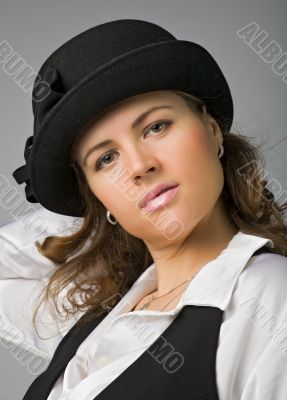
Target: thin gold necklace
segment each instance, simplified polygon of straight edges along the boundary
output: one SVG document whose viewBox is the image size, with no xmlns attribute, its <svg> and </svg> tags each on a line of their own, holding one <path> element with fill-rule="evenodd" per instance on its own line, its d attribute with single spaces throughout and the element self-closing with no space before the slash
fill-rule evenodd
<svg viewBox="0 0 287 400">
<path fill-rule="evenodd" d="M 151 296 L 147 302 L 141 307 L 138 309 L 141 310 L 147 309 L 152 301 L 165 296 L 170 293 L 177 288 L 183 284 L 192 280 L 194 276 L 193 276 L 180 284 L 163 295 L 161 296 L 155 297 L 154 294 L 152 295 Z M 170 302 L 161 309 L 160 310 L 160 311 L 168 305 L 173 299 L 177 297 L 179 293 L 170 301 Z M 185 287 L 184 291 L 186 289 Z"/>
<path fill-rule="evenodd" d="M 169 301 L 165 306 L 160 309 L 160 311 L 161 311 L 167 307 L 178 295 L 182 293 L 186 290 L 188 285 L 184 288 L 184 289 Z"/>
</svg>

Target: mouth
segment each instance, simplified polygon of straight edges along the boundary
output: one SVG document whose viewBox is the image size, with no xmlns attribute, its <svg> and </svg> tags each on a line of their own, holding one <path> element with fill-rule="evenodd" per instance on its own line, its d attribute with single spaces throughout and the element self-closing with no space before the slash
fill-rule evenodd
<svg viewBox="0 0 287 400">
<path fill-rule="evenodd" d="M 179 189 L 179 185 L 175 185 L 177 186 L 170 187 L 162 190 L 155 196 L 146 202 L 144 206 L 143 205 L 142 210 L 147 211 L 153 211 L 166 205 L 174 198 Z"/>
</svg>

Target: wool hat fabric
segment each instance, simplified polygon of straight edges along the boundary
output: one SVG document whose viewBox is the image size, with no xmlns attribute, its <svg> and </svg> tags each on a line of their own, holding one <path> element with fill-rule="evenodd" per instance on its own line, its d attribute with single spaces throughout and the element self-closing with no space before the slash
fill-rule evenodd
<svg viewBox="0 0 287 400">
<path fill-rule="evenodd" d="M 16 169 L 12 174 L 18 184 L 25 183 L 26 199 L 32 203 L 39 203 L 50 211 L 68 216 L 83 217 L 85 206 L 80 198 L 74 170 L 70 165 L 72 144 L 81 129 L 92 117 L 120 101 L 142 93 L 159 90 L 180 90 L 196 96 L 204 101 L 208 110 L 217 121 L 222 131 L 228 132 L 231 127 L 233 119 L 233 103 L 229 87 L 225 78 L 217 63 L 208 51 L 197 43 L 177 39 L 165 29 L 154 23 L 137 19 L 120 19 L 101 24 L 84 31 L 66 42 L 53 52 L 42 65 L 34 82 L 32 94 L 32 106 L 34 118 L 33 135 L 26 140 L 24 155 L 26 164 Z"/>
</svg>

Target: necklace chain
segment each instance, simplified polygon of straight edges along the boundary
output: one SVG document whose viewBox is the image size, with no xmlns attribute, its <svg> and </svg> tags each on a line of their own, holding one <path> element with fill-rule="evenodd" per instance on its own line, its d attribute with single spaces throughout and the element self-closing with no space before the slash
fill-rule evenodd
<svg viewBox="0 0 287 400">
<path fill-rule="evenodd" d="M 139 310 L 143 310 L 148 308 L 151 302 L 156 299 L 163 297 L 170 293 L 177 288 L 183 284 L 192 280 L 194 276 L 193 277 L 188 279 L 180 284 L 163 295 L 161 296 L 155 297 L 153 294 L 149 299 Z M 181 292 L 177 293 L 178 294 L 174 297 L 162 308 L 159 310 L 161 311 L 169 304 L 171 304 L 169 303 L 187 288 L 186 286 Z"/>
<path fill-rule="evenodd" d="M 160 309 L 160 311 L 164 310 L 178 295 L 184 292 L 187 288 L 186 286 L 185 288 L 170 300 L 165 306 Z"/>
</svg>

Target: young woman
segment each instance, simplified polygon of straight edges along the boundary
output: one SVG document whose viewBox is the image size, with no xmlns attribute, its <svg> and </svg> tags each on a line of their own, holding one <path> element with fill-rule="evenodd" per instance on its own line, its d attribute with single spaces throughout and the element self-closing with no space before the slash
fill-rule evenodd
<svg viewBox="0 0 287 400">
<path fill-rule="evenodd" d="M 24 233 L 33 220 L 42 216 L 38 210 L 12 234 L 15 221 L 1 228 L 3 251 L 1 314 L 6 323 L 1 336 L 12 326 L 22 332 L 34 351 L 51 359 L 48 368 L 37 377 L 24 396 L 24 400 L 163 399 L 284 400 L 287 392 L 287 364 L 284 330 L 287 316 L 286 283 L 287 277 L 285 204 L 279 205 L 269 190 L 261 170 L 259 149 L 250 144 L 244 137 L 230 132 L 233 118 L 233 104 L 228 84 L 213 57 L 199 44 L 177 39 L 162 27 L 147 21 L 125 19 L 105 23 L 81 33 L 57 49 L 43 64 L 33 90 L 34 135 L 28 138 L 25 150 L 26 164 L 12 173 L 18 183 L 26 183 L 27 201 L 40 203 L 48 212 L 80 220 L 81 224 L 59 234 L 49 218 L 42 234 L 43 243 Z M 46 335 L 43 319 L 47 317 L 56 331 L 52 340 L 39 336 L 35 322 L 38 313 Z M 24 258 L 19 244 L 17 252 L 11 244 L 20 235 L 30 241 Z M 37 271 L 35 246 L 42 258 L 51 262 L 49 270 Z M 53 303 L 53 318 L 48 317 L 47 303 Z M 38 300 L 42 296 L 34 311 L 30 299 Z M 23 307 L 27 312 L 25 320 L 19 315 Z M 61 329 L 59 321 L 63 316 L 67 317 Z"/>
</svg>

